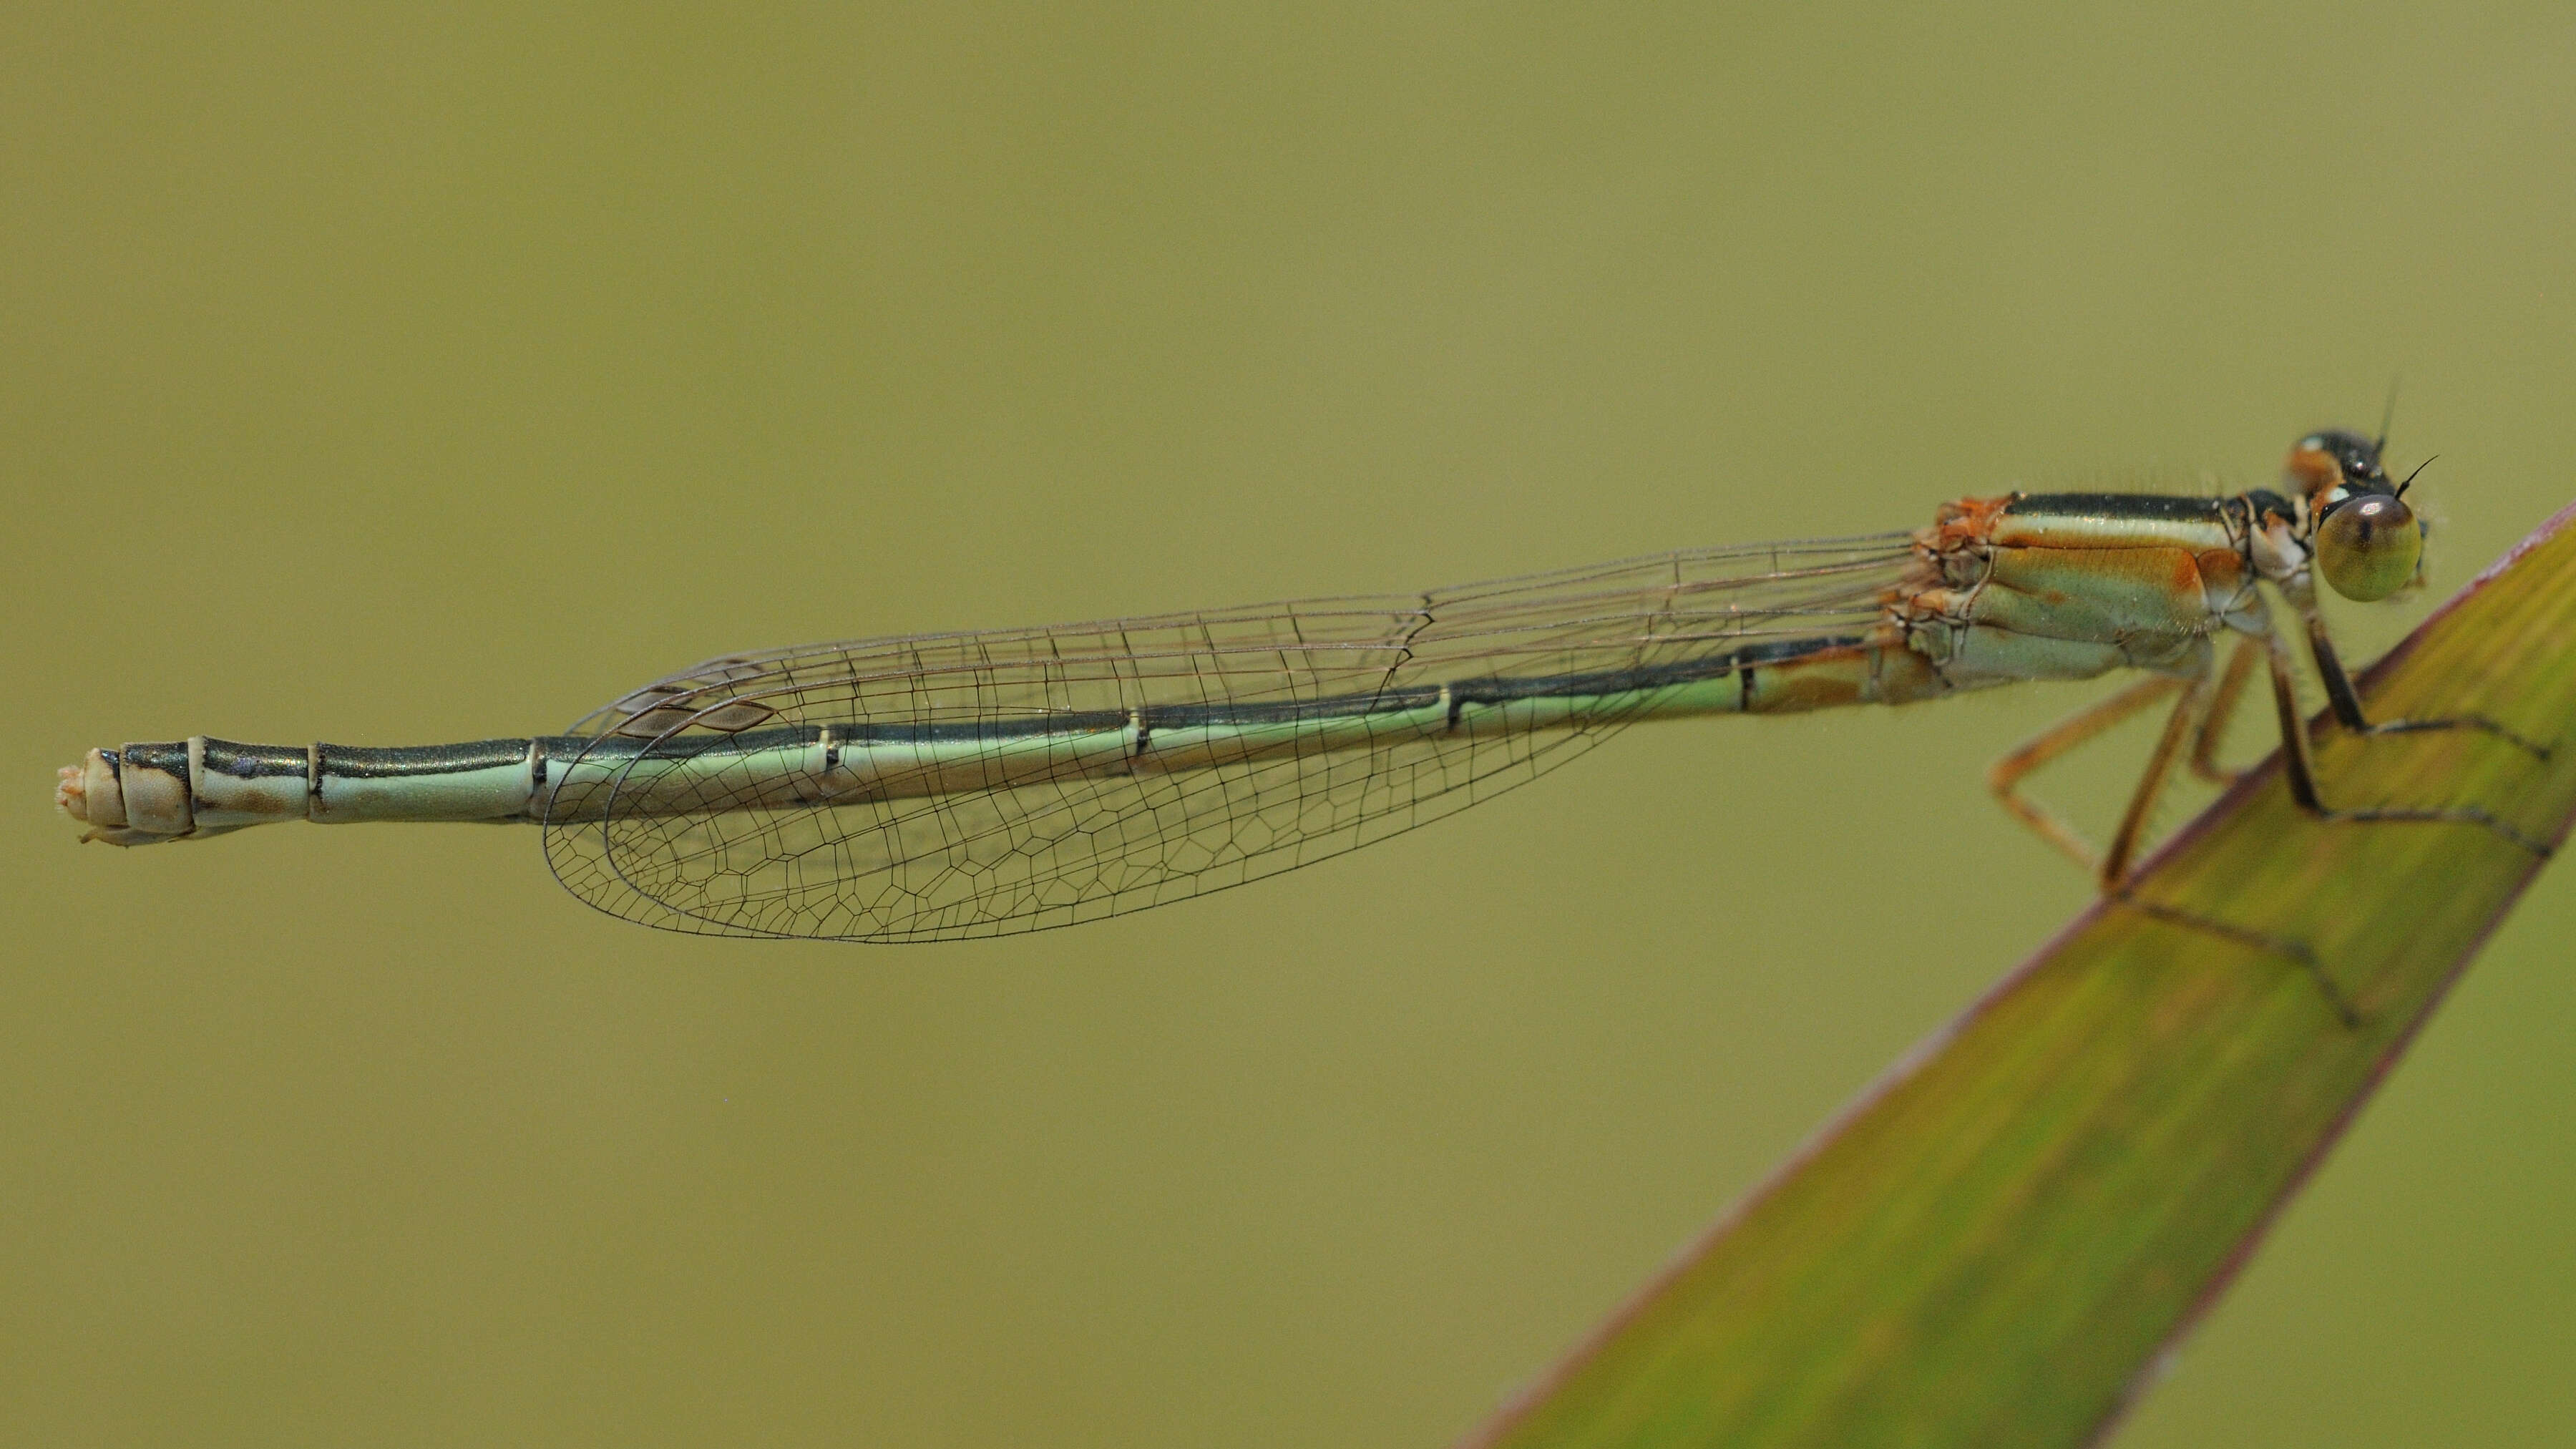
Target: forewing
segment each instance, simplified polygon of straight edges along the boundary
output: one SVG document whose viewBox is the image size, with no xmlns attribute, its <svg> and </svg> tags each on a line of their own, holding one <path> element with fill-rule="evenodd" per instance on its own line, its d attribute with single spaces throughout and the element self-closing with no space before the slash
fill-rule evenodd
<svg viewBox="0 0 2576 1449">
<path fill-rule="evenodd" d="M 687 808 L 548 824 L 548 857 L 568 888 L 610 914 L 687 932 L 891 941 L 977 937 L 1074 924 L 1240 884 L 1387 837 L 1503 791 L 1587 750 L 1643 707 L 1635 700 L 1543 733 L 1431 732 L 1393 725 L 1353 741 L 1346 712 L 1332 744 L 1181 772 L 1068 773 L 992 788 L 821 805 L 757 804 L 749 765 L 706 772 Z M 1755 642 L 1865 630 L 1911 564 L 1908 534 L 1686 552 L 1401 596 L 1326 599 L 1094 624 L 849 642 L 718 658 L 637 691 L 589 716 L 575 732 L 647 741 L 658 757 L 713 747 L 741 731 L 778 726 L 917 727 L 1116 717 L 1170 706 L 1358 702 L 1469 681 L 1652 668 Z"/>
</svg>

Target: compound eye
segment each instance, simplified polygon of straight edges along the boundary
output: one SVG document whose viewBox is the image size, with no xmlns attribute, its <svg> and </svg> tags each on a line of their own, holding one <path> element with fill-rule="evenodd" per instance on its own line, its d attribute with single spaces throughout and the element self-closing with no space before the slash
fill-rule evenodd
<svg viewBox="0 0 2576 1449">
<path fill-rule="evenodd" d="M 2413 582 L 2422 555 L 2423 531 L 2404 501 L 2387 495 L 2367 494 L 2347 499 L 2327 513 L 2319 524 L 2316 541 L 2318 566 L 2332 589 L 2347 598 L 2365 603 L 2386 598 Z"/>
</svg>

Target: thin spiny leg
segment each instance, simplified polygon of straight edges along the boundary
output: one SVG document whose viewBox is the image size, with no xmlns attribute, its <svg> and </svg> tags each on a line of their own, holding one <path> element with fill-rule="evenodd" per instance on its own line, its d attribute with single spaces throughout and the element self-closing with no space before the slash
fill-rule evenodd
<svg viewBox="0 0 2576 1449">
<path fill-rule="evenodd" d="M 2257 646 L 2267 658 L 2280 737 L 2284 777 L 2294 801 L 2306 813 L 2319 821 L 2362 823 L 2415 822 L 2474 824 L 2544 858 L 2551 849 L 2481 807 L 2337 809 L 2324 804 L 2317 785 L 2314 748 L 2298 698 L 2290 647 L 2278 631 L 2267 631 L 2260 641 L 2241 642 L 2211 698 L 2191 754 L 2192 769 L 2201 776 L 2224 783 L 2234 778 L 2214 759 L 2222 734 L 2250 678 Z M 2550 758 L 2550 749 L 2484 716 L 2370 722 L 2327 634 L 2312 589 L 2284 588 L 2303 617 L 2312 654 L 2338 724 L 2362 736 L 2462 729 L 2477 730 L 2516 746 L 2542 762 Z M 2115 872 L 2105 870 L 2105 890 L 2110 898 L 2149 917 L 2290 959 L 2307 974 L 2347 1030 L 2361 1026 L 2364 1018 L 2306 942 L 2252 930 L 2136 897 Z M 2158 765 L 2153 764 L 2123 828 L 2124 844 L 2141 810 Z M 2179 728 L 2179 711 L 2158 754 L 2171 750 Z"/>
<path fill-rule="evenodd" d="M 2297 699 L 2295 678 L 2286 647 L 2276 635 L 2267 637 L 2267 653 L 2286 783 L 2296 804 L 2313 815 L 2323 810 L 2315 785 L 2312 743 Z"/>
<path fill-rule="evenodd" d="M 1997 761 L 1989 770 L 1988 785 L 2005 809 L 2048 842 L 2070 856 L 2089 873 L 2098 874 L 2098 857 L 2078 832 L 2053 811 L 2018 792 L 2019 782 L 2034 770 L 2085 743 L 2173 691 L 2183 688 L 2185 681 L 2168 676 L 2149 676 L 2054 724 Z"/>
<path fill-rule="evenodd" d="M 2234 707 L 2224 681 L 2214 690 L 2206 677 L 2190 680 L 2169 716 L 2165 730 L 2145 770 L 2099 873 L 2105 896 L 2151 918 L 2292 959 L 2308 974 L 2346 1029 L 2358 1027 L 2362 1017 L 2306 943 L 2256 931 L 2136 897 L 2129 890 L 2129 863 L 2151 818 L 2153 805 L 2164 789 L 2188 739 L 2199 736 L 2198 753 L 2208 750 L 2214 731 L 2210 718 Z M 2239 696 L 2250 673 L 2250 655 L 2241 647 L 2227 670 Z"/>
<path fill-rule="evenodd" d="M 2289 595 L 2302 616 L 2312 656 L 2337 722 L 2348 730 L 2361 735 L 2390 735 L 2465 729 L 2481 731 L 2516 746 L 2543 763 L 2551 757 L 2551 749 L 2488 717 L 2473 714 L 2422 720 L 2405 719 L 2370 722 L 2355 690 L 2335 651 L 2311 587 Z"/>
<path fill-rule="evenodd" d="M 2187 681 L 2172 711 L 2099 867 L 2099 879 L 2105 890 L 2116 890 L 2124 881 L 2140 840 L 2151 822 L 2153 807 L 2171 777 L 2172 769 L 2192 734 L 2210 687 L 2206 674 Z"/>
<path fill-rule="evenodd" d="M 2322 801 L 2316 783 L 2312 748 L 2305 717 L 2296 700 L 2295 681 L 2286 645 L 2275 643 L 2269 652 L 2276 709 L 2282 738 L 2285 775 L 2295 802 L 2319 821 L 2366 823 L 2407 822 L 2461 823 L 2479 825 L 2544 859 L 2553 849 L 2480 807 L 2468 806 L 2433 808 L 2368 807 L 2356 809 L 2331 808 Z M 2547 751 L 2496 724 L 2464 718 L 2457 720 L 2391 723 L 2426 729 L 2467 727 L 2486 728 L 2547 759 Z M 2382 732 L 2406 732 L 2383 725 Z M 2331 660 L 2331 651 L 2319 657 Z"/>
<path fill-rule="evenodd" d="M 2261 660 L 2262 643 L 2252 638 L 2239 638 L 2213 694 L 2196 739 L 2190 761 L 2192 772 L 2203 780 L 2222 786 L 2232 785 L 2244 772 L 2221 765 L 2216 757 L 2226 729 L 2242 701 L 2243 694 Z"/>
<path fill-rule="evenodd" d="M 2138 897 L 2125 879 L 2105 880 L 2107 898 L 2151 918 L 2285 958 L 2298 966 L 2310 978 L 2346 1030 L 2357 1029 L 2365 1019 L 2328 972 L 2314 950 L 2302 941 L 2258 931 Z M 2292 794 L 2304 808 L 2316 809 L 2308 740 L 2303 729 L 2292 735 L 2286 722 L 2283 752 Z M 2265 641 L 2272 660 L 2276 704 L 2285 722 L 2300 719 L 2283 648 L 2275 635 Z M 2210 712 L 2232 707 L 2223 681 Z M 2227 674 L 2236 676 L 2246 673 L 2232 659 Z M 2168 742 L 2178 737 L 2176 725 L 2168 724 Z"/>
</svg>

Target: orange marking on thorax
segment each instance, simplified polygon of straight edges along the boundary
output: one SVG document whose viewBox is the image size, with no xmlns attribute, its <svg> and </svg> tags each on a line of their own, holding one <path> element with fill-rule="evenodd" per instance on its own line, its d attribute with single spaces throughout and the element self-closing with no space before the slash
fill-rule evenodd
<svg viewBox="0 0 2576 1449">
<path fill-rule="evenodd" d="M 2175 550 L 2170 555 L 2172 563 L 2169 580 L 2170 587 L 2178 594 L 2186 593 L 2197 596 L 2203 592 L 2204 578 L 2195 553 L 2183 550 Z"/>
<path fill-rule="evenodd" d="M 2009 505 L 2018 499 L 2018 493 L 1984 498 L 1965 498 L 1941 505 L 1925 542 L 1937 550 L 1953 549 L 1972 543 L 1984 543 L 1991 539 L 1997 521 Z"/>
</svg>

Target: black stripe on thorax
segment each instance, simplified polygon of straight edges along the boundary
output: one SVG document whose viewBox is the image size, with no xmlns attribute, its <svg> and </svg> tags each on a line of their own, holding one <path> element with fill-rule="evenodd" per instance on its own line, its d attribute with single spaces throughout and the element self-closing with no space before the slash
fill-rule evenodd
<svg viewBox="0 0 2576 1449">
<path fill-rule="evenodd" d="M 2225 498 L 2102 492 L 2027 494 L 2016 497 L 2002 510 L 2009 515 L 2048 515 L 2159 522 L 2216 521 L 2233 500 Z"/>
</svg>

